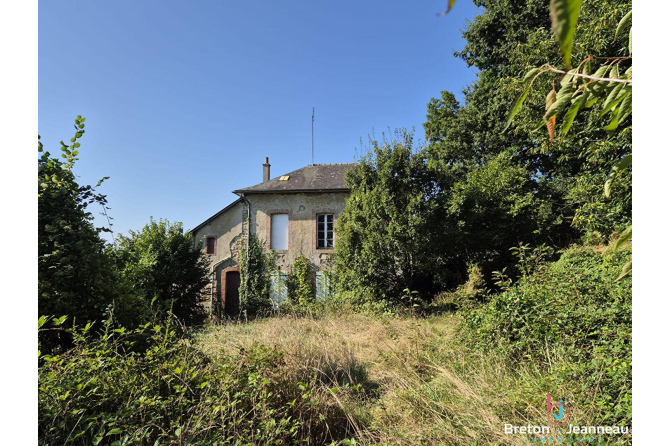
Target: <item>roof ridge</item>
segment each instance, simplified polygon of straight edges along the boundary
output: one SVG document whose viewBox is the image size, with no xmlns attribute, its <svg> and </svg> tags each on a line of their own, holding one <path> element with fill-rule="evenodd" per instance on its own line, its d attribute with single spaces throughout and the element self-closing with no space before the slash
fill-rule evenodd
<svg viewBox="0 0 670 446">
<path fill-rule="evenodd" d="M 342 165 L 357 164 L 356 162 L 353 162 L 349 163 L 319 163 L 311 164 L 305 167 L 314 166 L 333 165 Z"/>
</svg>

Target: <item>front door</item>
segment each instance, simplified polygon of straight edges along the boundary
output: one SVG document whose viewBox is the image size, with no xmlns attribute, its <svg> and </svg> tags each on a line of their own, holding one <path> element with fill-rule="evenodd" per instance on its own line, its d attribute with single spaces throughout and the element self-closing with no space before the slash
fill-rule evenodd
<svg viewBox="0 0 670 446">
<path fill-rule="evenodd" d="M 239 297 L 240 275 L 239 271 L 226 271 L 225 308 L 225 312 L 229 315 L 237 315 L 239 312 Z"/>
</svg>

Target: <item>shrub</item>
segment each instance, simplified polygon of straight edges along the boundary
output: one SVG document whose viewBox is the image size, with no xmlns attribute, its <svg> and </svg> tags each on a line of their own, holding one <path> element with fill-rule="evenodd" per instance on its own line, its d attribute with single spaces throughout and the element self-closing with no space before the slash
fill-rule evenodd
<svg viewBox="0 0 670 446">
<path fill-rule="evenodd" d="M 273 266 L 270 257 L 264 253 L 262 245 L 255 235 L 251 234 L 246 246 L 242 246 L 240 254 L 240 278 L 241 280 L 239 289 L 240 305 L 240 309 L 250 315 L 256 314 L 264 310 L 269 310 L 272 305 L 269 295 L 270 285 L 270 272 Z"/>
<path fill-rule="evenodd" d="M 104 195 L 98 194 L 92 185 L 80 186 L 73 169 L 78 157 L 80 144 L 77 140 L 84 135 L 85 119 L 79 116 L 74 120 L 76 133 L 68 147 L 61 140 L 60 156 L 53 155 L 38 141 L 38 304 L 40 314 L 69 314 L 70 320 L 91 321 L 101 317 L 105 309 L 118 295 L 115 271 L 105 252 L 105 242 L 99 233 L 109 228 L 96 228 L 88 205 L 98 204 L 106 211 L 107 201 Z M 104 177 L 98 184 L 102 184 Z"/>
<path fill-rule="evenodd" d="M 574 389 L 576 402 L 583 408 L 598 408 L 603 424 L 630 424 L 632 395 L 632 293 L 630 277 L 614 283 L 630 253 L 630 249 L 602 255 L 587 247 L 567 250 L 557 262 L 536 268 L 507 290 L 491 297 L 488 303 L 477 309 L 465 312 L 464 334 L 479 348 L 494 348 L 516 360 L 531 361 L 541 364 L 548 373 L 569 384 Z"/>
<path fill-rule="evenodd" d="M 184 233 L 182 223 L 171 223 L 167 220 L 151 221 L 139 232 L 129 231 L 129 236 L 118 236 L 116 246 L 110 251 L 119 265 L 122 278 L 131 283 L 133 287 L 127 291 L 137 296 L 137 302 L 153 303 L 154 311 L 160 314 L 161 319 L 169 311 L 182 320 L 191 323 L 200 323 L 204 318 L 204 312 L 200 302 L 201 291 L 209 281 L 209 270 L 207 261 L 199 246 L 194 247 L 193 237 L 191 233 Z"/>
<path fill-rule="evenodd" d="M 39 411 L 38 422 L 39 444 L 105 445 L 138 444 L 282 444 L 302 442 L 321 444 L 330 438 L 327 423 L 316 415 L 323 410 L 311 395 L 316 382 L 289 382 L 279 370 L 284 360 L 281 352 L 258 345 L 235 353 L 224 351 L 213 360 L 192 346 L 192 340 L 184 335 L 177 335 L 169 323 L 155 326 L 147 324 L 135 330 L 114 329 L 108 320 L 101 335 L 93 337 L 90 324 L 82 329 L 68 330 L 75 340 L 75 347 L 62 355 L 40 356 L 39 377 Z"/>
<path fill-rule="evenodd" d="M 287 279 L 287 290 L 289 302 L 293 305 L 304 307 L 315 302 L 314 270 L 308 259 L 303 256 L 299 256 L 294 261 Z"/>
</svg>

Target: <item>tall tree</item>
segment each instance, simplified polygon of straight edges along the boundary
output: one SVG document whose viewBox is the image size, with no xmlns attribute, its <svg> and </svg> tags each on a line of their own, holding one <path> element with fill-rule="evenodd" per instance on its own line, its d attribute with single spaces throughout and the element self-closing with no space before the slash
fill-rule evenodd
<svg viewBox="0 0 670 446">
<path fill-rule="evenodd" d="M 449 249 L 454 239 L 448 233 L 457 229 L 441 218 L 447 216 L 440 210 L 444 208 L 439 201 L 434 199 L 437 192 L 437 172 L 427 167 L 421 148 L 415 145 L 412 134 L 405 131 L 399 131 L 381 141 L 371 140 L 369 153 L 361 159 L 355 169 L 347 174 L 346 179 L 351 191 L 344 213 L 338 217 L 336 255 L 336 283 L 339 290 L 358 298 L 379 301 L 397 301 L 405 289 L 417 291 L 427 297 L 447 283 L 454 280 L 454 270 L 446 266 L 458 255 L 457 251 Z M 455 178 L 458 173 L 446 171 L 441 173 L 443 185 L 447 178 Z"/>
<path fill-rule="evenodd" d="M 608 199 L 596 185 L 603 182 L 612 165 L 629 152 L 632 142 L 629 119 L 619 122 L 621 131 L 610 135 L 603 129 L 609 122 L 609 117 L 600 116 L 600 110 L 591 110 L 576 116 L 570 133 L 552 138 L 546 133 L 536 131 L 545 113 L 548 92 L 555 83 L 557 90 L 562 74 L 537 78 L 534 88 L 530 90 L 513 128 L 506 131 L 508 113 L 524 84 L 522 77 L 529 69 L 548 63 L 562 67 L 563 60 L 551 28 L 549 1 L 529 2 L 517 0 L 481 0 L 474 2 L 485 10 L 465 29 L 466 46 L 457 55 L 469 65 L 480 69 L 477 80 L 466 89 L 464 104 L 457 104 L 450 93 L 442 92 L 442 98 L 430 100 L 425 128 L 430 162 L 450 164 L 472 160 L 481 164 L 491 156 L 511 150 L 519 162 L 535 173 L 541 192 L 555 197 L 555 210 L 562 213 L 561 218 L 572 223 L 576 229 L 606 237 L 614 230 L 623 228 L 631 218 L 630 207 L 631 184 L 629 172 L 625 172 L 617 187 L 619 191 Z M 572 59 L 581 61 L 591 55 L 623 55 L 626 41 L 615 38 L 616 24 L 630 8 L 630 0 L 613 1 L 592 0 L 584 2 L 577 27 Z"/>
<path fill-rule="evenodd" d="M 113 267 L 105 253 L 105 243 L 99 233 L 108 229 L 94 227 L 92 214 L 88 211 L 89 205 L 100 205 L 106 208 L 107 200 L 90 185 L 80 186 L 76 180 L 73 169 L 78 157 L 79 139 L 84 135 L 85 119 L 79 116 L 75 119 L 75 134 L 68 145 L 61 141 L 61 158 L 51 155 L 38 140 L 38 256 L 38 307 L 41 315 L 54 316 L 66 315 L 82 323 L 101 318 L 105 310 L 118 295 Z"/>
</svg>

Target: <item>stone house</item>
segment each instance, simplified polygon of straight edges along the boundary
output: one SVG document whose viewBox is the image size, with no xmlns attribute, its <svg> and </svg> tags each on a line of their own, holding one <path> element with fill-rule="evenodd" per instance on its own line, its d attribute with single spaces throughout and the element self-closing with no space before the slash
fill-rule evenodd
<svg viewBox="0 0 670 446">
<path fill-rule="evenodd" d="M 336 242 L 334 229 L 338 216 L 344 209 L 349 192 L 344 180 L 344 174 L 356 164 L 314 164 L 271 179 L 269 162 L 267 157 L 263 166 L 263 182 L 253 186 L 233 191 L 239 198 L 190 231 L 196 242 L 203 240 L 203 250 L 209 258 L 212 275 L 212 284 L 209 290 L 210 302 L 230 315 L 239 312 L 239 250 L 251 233 L 255 234 L 267 251 L 273 250 L 277 270 L 272 275 L 271 297 L 277 304 L 286 298 L 285 281 L 293 261 L 300 255 L 308 258 L 316 273 L 317 298 L 325 296 L 328 292 L 328 281 L 326 271 L 330 268 L 329 261 Z"/>
</svg>

